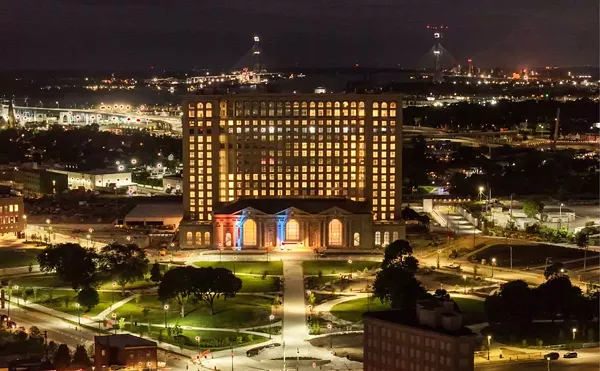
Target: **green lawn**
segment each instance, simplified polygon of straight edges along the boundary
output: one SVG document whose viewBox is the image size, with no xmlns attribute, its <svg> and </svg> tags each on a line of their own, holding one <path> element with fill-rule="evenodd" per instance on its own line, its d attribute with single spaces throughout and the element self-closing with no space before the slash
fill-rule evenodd
<svg viewBox="0 0 600 371">
<path fill-rule="evenodd" d="M 356 272 L 365 268 L 372 269 L 380 268 L 381 262 L 354 260 L 352 264 L 345 260 L 341 261 L 325 260 L 318 260 L 314 261 L 303 261 L 303 272 L 305 276 L 310 275 L 318 275 L 319 271 L 324 275 L 343 273 L 341 274 L 349 274 L 352 268 L 352 272 Z"/>
<path fill-rule="evenodd" d="M 268 340 L 268 336 L 265 337 L 240 333 L 229 331 L 205 331 L 183 330 L 183 334 L 182 343 L 175 338 L 171 339 L 163 328 L 154 326 L 150 327 L 150 334 L 147 326 L 134 326 L 126 325 L 125 329 L 152 339 L 167 342 L 175 345 L 194 350 L 198 350 L 198 343 L 195 339 L 196 336 L 200 336 L 200 352 L 208 349 L 215 351 L 222 349 L 229 349 L 232 345 L 235 347 L 257 344 Z"/>
<path fill-rule="evenodd" d="M 7 268 L 24 266 L 28 266 L 30 263 L 36 265 L 38 264 L 37 259 L 38 254 L 43 250 L 41 249 L 20 249 L 0 248 L 0 268 Z"/>
<path fill-rule="evenodd" d="M 272 299 L 249 295 L 240 295 L 226 300 L 222 298 L 215 300 L 215 314 L 211 316 L 209 306 L 204 302 L 186 305 L 186 317 L 181 318 L 179 304 L 170 301 L 167 315 L 167 322 L 172 325 L 178 324 L 190 326 L 224 328 L 245 328 L 268 324 L 271 311 Z M 116 312 L 119 317 L 125 317 L 127 321 L 146 322 L 142 310 L 146 308 L 150 309 L 147 320 L 153 323 L 163 324 L 165 319 L 165 311 L 162 304 L 155 295 L 143 295 L 137 304 L 134 300 L 123 305 Z"/>
<path fill-rule="evenodd" d="M 143 280 L 138 280 L 130 283 L 125 286 L 126 290 L 139 289 L 144 289 L 151 288 L 158 285 L 148 279 L 141 279 Z M 112 286 L 112 281 L 107 280 L 98 287 L 99 290 L 109 290 L 114 289 L 121 290 L 120 284 L 115 287 Z"/>
<path fill-rule="evenodd" d="M 269 276 L 264 279 L 262 277 L 254 276 L 238 275 L 240 276 L 236 276 L 242 280 L 242 287 L 241 292 L 272 292 L 279 291 L 279 287 L 278 281 L 281 279 L 278 277 L 273 277 Z"/>
<path fill-rule="evenodd" d="M 76 292 L 72 290 L 68 290 L 40 289 L 36 291 L 32 289 L 29 289 L 29 294 L 25 294 L 24 289 L 19 289 L 19 291 L 13 291 L 13 297 L 19 297 L 22 299 L 26 297 L 27 301 L 32 303 L 36 303 L 56 310 L 74 315 L 78 315 L 78 310 L 76 304 Z M 100 303 L 88 312 L 86 312 L 86 308 L 81 308 L 80 312 L 81 316 L 87 315 L 91 317 L 95 316 L 107 308 L 112 304 L 112 294 L 108 293 L 99 293 Z M 116 303 L 123 298 L 119 294 L 115 294 L 114 299 Z"/>
<path fill-rule="evenodd" d="M 316 276 L 310 276 L 305 278 L 305 284 L 307 289 L 309 289 L 313 290 L 325 288 L 325 285 L 330 282 L 334 282 L 339 280 L 339 276 L 324 276 L 320 277 Z"/>
<path fill-rule="evenodd" d="M 363 313 L 367 312 L 370 306 L 370 311 L 378 311 L 391 309 L 388 303 L 383 304 L 376 298 L 371 298 L 369 302 L 369 306 L 367 304 L 367 298 L 359 298 L 335 305 L 330 312 L 336 317 L 351 322 L 361 322 Z M 453 299 L 463 312 L 463 324 L 467 325 L 484 322 L 486 321 L 484 311 L 483 302 L 471 299 L 461 298 L 455 298 Z"/>
<path fill-rule="evenodd" d="M 56 275 L 52 273 L 42 274 L 9 278 L 9 285 L 14 286 L 16 285 L 22 287 L 69 287 L 69 285 L 61 281 Z"/>
<path fill-rule="evenodd" d="M 235 263 L 235 273 L 255 274 L 262 275 L 266 270 L 269 275 L 283 275 L 283 267 L 281 261 L 240 261 Z M 224 267 L 234 272 L 234 261 L 218 262 L 200 262 L 195 262 L 194 265 L 198 267 Z"/>
</svg>

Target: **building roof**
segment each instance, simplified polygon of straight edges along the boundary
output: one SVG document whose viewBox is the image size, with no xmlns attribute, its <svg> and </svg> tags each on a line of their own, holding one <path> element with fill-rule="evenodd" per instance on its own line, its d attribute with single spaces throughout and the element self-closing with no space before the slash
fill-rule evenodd
<svg viewBox="0 0 600 371">
<path fill-rule="evenodd" d="M 434 327 L 421 324 L 415 319 L 407 317 L 406 314 L 398 310 L 387 310 L 383 311 L 379 311 L 367 312 L 362 315 L 365 318 L 370 318 L 387 322 L 389 322 L 405 326 L 417 328 L 421 330 L 430 331 L 451 336 L 461 336 L 476 335 L 468 328 L 463 326 L 456 331 L 450 331 L 440 326 Z"/>
<path fill-rule="evenodd" d="M 268 214 L 274 214 L 292 207 L 299 209 L 310 214 L 317 214 L 329 209 L 336 207 L 354 214 L 370 214 L 371 211 L 366 202 L 360 202 L 354 201 L 344 198 L 326 198 L 243 198 L 231 203 L 225 204 L 215 210 L 214 214 L 231 214 L 250 207 Z"/>
<path fill-rule="evenodd" d="M 139 347 L 148 347 L 157 346 L 156 342 L 145 339 L 129 334 L 119 334 L 117 335 L 95 336 L 95 343 L 101 345 L 120 348 Z"/>
<path fill-rule="evenodd" d="M 162 220 L 168 218 L 183 218 L 183 205 L 180 203 L 165 203 L 161 204 L 137 204 L 125 217 L 125 222 L 130 221 L 129 222 L 137 220 L 141 221 L 156 220 Z"/>
</svg>

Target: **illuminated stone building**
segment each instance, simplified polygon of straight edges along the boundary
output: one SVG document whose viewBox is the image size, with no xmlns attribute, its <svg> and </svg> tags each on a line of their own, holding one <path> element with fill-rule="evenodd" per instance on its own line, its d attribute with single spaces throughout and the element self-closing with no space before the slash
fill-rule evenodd
<svg viewBox="0 0 600 371">
<path fill-rule="evenodd" d="M 267 248 L 359 248 L 366 249 L 383 246 L 395 239 L 404 237 L 404 224 L 400 217 L 402 173 L 402 138 L 401 103 L 399 95 L 375 94 L 247 94 L 193 95 L 184 102 L 183 133 L 184 157 L 184 220 L 180 226 L 180 245 L 185 248 L 215 247 L 228 249 Z"/>
</svg>

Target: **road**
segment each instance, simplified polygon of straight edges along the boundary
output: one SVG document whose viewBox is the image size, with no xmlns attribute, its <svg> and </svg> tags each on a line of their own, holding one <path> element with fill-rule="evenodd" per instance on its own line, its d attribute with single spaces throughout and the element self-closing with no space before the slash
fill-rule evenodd
<svg viewBox="0 0 600 371">
<path fill-rule="evenodd" d="M 595 371 L 600 370 L 600 353 L 598 348 L 578 350 L 579 358 L 575 359 L 561 359 L 550 362 L 549 371 Z M 479 371 L 519 371 L 523 370 L 532 371 L 548 371 L 548 361 L 540 360 L 531 362 L 521 363 L 478 365 L 474 368 Z M 561 357 L 564 351 L 560 351 Z"/>
</svg>

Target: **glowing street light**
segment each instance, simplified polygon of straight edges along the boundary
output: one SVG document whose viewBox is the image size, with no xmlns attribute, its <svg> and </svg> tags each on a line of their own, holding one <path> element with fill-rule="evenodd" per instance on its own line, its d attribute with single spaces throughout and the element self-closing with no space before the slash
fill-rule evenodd
<svg viewBox="0 0 600 371">
<path fill-rule="evenodd" d="M 491 263 L 492 268 L 491 277 L 492 279 L 494 276 L 494 267 L 496 263 L 496 258 L 492 258 Z"/>
<path fill-rule="evenodd" d="M 76 303 L 77 310 L 78 316 L 78 324 L 81 325 L 80 320 L 80 304 L 78 303 Z"/>
<path fill-rule="evenodd" d="M 197 343 L 198 353 L 199 356 L 200 354 L 200 344 L 201 338 L 200 336 L 196 336 L 195 339 Z"/>
<path fill-rule="evenodd" d="M 332 329 L 333 327 L 331 323 L 328 323 L 327 326 L 328 332 L 329 330 L 330 344 L 330 349 L 334 348 L 333 347 L 332 344 L 332 340 L 333 338 L 331 332 L 332 334 Z"/>
<path fill-rule="evenodd" d="M 479 189 L 479 201 L 483 200 L 482 199 L 483 194 L 484 190 L 484 187 L 483 186 L 479 186 L 478 191 Z"/>
<path fill-rule="evenodd" d="M 135 165 L 136 163 L 137 165 L 137 161 L 134 157 L 132 160 L 131 158 L 131 164 Z"/>
<path fill-rule="evenodd" d="M 166 303 L 163 308 L 164 308 L 164 317 L 165 331 L 167 328 L 167 315 L 169 307 L 168 303 L 167 305 Z"/>
<path fill-rule="evenodd" d="M 352 261 L 353 263 L 352 259 L 348 259 L 348 263 L 350 266 L 350 279 L 352 279 Z"/>
<path fill-rule="evenodd" d="M 269 317 L 270 324 L 269 327 L 269 339 L 272 339 L 272 322 L 275 317 L 272 313 Z"/>
<path fill-rule="evenodd" d="M 490 355 L 491 341 L 492 337 L 491 335 L 487 335 L 488 352 L 487 356 L 487 360 L 490 360 Z"/>
</svg>

